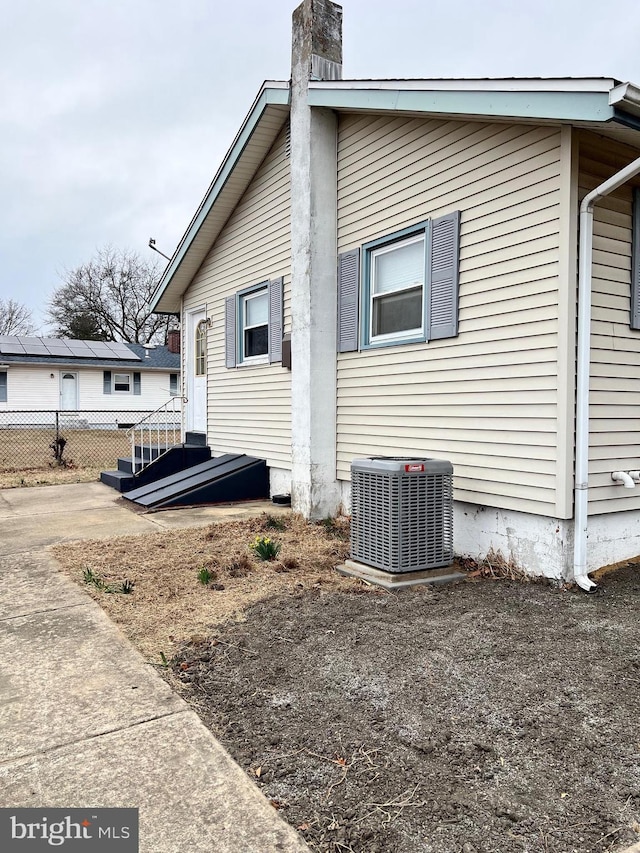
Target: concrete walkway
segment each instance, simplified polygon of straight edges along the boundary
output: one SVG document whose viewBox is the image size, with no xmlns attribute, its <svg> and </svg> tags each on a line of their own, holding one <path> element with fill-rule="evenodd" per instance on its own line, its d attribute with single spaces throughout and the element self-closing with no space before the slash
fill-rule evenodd
<svg viewBox="0 0 640 853">
<path fill-rule="evenodd" d="M 272 853 L 301 853 L 309 848 L 283 820 L 195 715 L 133 648 L 95 602 L 57 569 L 46 545 L 83 538 L 107 538 L 176 527 L 199 526 L 221 518 L 237 518 L 275 509 L 270 503 L 137 514 L 128 509 L 115 492 L 99 483 L 0 490 L 0 807 L 137 807 L 140 811 L 140 853 Z"/>
</svg>

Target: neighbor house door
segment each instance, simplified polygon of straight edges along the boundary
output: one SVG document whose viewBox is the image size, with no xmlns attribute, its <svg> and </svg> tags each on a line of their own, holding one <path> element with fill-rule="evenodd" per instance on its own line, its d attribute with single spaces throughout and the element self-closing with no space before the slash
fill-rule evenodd
<svg viewBox="0 0 640 853">
<path fill-rule="evenodd" d="M 60 399 L 60 409 L 67 411 L 77 410 L 78 406 L 78 374 L 73 372 L 61 372 Z"/>
<path fill-rule="evenodd" d="M 188 431 L 207 432 L 207 330 L 206 311 L 202 309 L 187 313 L 186 363 L 187 381 L 186 426 Z"/>
</svg>

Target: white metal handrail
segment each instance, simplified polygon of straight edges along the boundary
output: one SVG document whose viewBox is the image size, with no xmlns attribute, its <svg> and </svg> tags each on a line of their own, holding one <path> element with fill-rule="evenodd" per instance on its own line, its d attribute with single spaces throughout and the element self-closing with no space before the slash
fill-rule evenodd
<svg viewBox="0 0 640 853">
<path fill-rule="evenodd" d="M 131 441 L 132 474 L 137 473 L 173 446 L 180 443 L 181 433 L 182 406 L 187 403 L 187 398 L 183 396 L 175 396 L 137 423 L 127 431 Z M 137 458 L 135 448 L 140 445 L 141 456 Z"/>
</svg>

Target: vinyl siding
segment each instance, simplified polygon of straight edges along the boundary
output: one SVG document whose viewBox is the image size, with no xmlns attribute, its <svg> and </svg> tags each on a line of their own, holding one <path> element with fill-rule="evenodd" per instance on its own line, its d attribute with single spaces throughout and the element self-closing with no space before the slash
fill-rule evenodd
<svg viewBox="0 0 640 853">
<path fill-rule="evenodd" d="M 240 452 L 266 459 L 268 464 L 282 468 L 290 468 L 291 425 L 290 372 L 279 364 L 262 364 L 249 367 L 225 368 L 225 298 L 248 286 L 284 276 L 284 332 L 291 331 L 290 269 L 290 193 L 289 160 L 285 153 L 287 131 L 283 130 L 217 239 L 183 298 L 183 311 L 205 305 L 211 324 L 207 345 L 207 380 L 208 440 L 214 453 Z"/>
<path fill-rule="evenodd" d="M 640 469 L 640 332 L 630 329 L 631 244 L 632 238 L 632 189 L 640 184 L 637 178 L 596 203 L 594 211 L 591 347 L 589 488 L 589 513 L 596 514 L 640 508 L 640 488 L 631 491 L 612 483 L 610 475 L 615 470 Z M 582 133 L 579 144 L 579 199 L 638 156 L 640 151 L 620 145 L 592 134 Z"/>
<path fill-rule="evenodd" d="M 455 498 L 462 501 L 547 514 L 557 512 L 558 356 L 558 337 L 561 194 L 561 133 L 558 128 L 367 116 L 343 116 L 340 121 L 338 149 L 338 241 L 340 253 L 405 227 L 459 209 L 461 214 L 459 334 L 458 338 L 339 355 L 338 362 L 337 470 L 339 479 L 348 480 L 353 458 L 374 455 L 423 455 L 449 459 L 454 465 Z"/>
</svg>

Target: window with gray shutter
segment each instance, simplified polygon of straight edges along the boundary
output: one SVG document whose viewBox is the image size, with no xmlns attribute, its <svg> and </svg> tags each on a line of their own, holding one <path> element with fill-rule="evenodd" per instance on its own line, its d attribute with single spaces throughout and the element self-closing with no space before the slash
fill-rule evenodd
<svg viewBox="0 0 640 853">
<path fill-rule="evenodd" d="M 234 368 L 236 364 L 236 297 L 232 296 L 225 299 L 225 364 L 227 368 Z"/>
<path fill-rule="evenodd" d="M 282 358 L 283 316 L 283 277 L 270 281 L 268 286 L 269 300 L 268 331 L 268 350 L 270 363 L 281 362 Z"/>
<path fill-rule="evenodd" d="M 141 376 L 140 372 L 133 372 L 133 391 L 134 395 L 141 395 Z"/>
<path fill-rule="evenodd" d="M 458 295 L 460 211 L 433 220 L 431 234 L 430 260 L 428 265 L 427 300 L 427 339 L 439 339 L 456 336 L 458 329 Z"/>
<path fill-rule="evenodd" d="M 338 352 L 422 342 L 456 336 L 458 332 L 458 308 L 460 211 L 432 220 L 426 220 L 363 244 L 362 251 L 355 249 L 338 256 Z M 360 256 L 362 260 L 362 270 L 360 274 Z"/>
<path fill-rule="evenodd" d="M 338 328 L 337 332 L 338 352 L 342 353 L 347 352 L 357 351 L 359 331 L 358 326 L 358 314 L 360 275 L 360 250 L 356 248 L 341 254 L 338 258 Z"/>
<path fill-rule="evenodd" d="M 632 257 L 631 280 L 631 297 L 630 328 L 636 330 L 640 329 L 640 189 L 635 188 L 633 192 L 633 213 L 632 236 Z"/>
<path fill-rule="evenodd" d="M 170 374 L 169 377 L 170 381 L 169 386 L 170 396 L 174 396 L 178 395 L 178 374 Z"/>
<path fill-rule="evenodd" d="M 103 371 L 103 394 L 112 394 L 112 376 L 111 371 Z"/>
<path fill-rule="evenodd" d="M 8 398 L 8 394 L 7 390 L 8 386 L 7 375 L 7 371 L 0 371 L 0 402 L 7 402 Z"/>
</svg>

